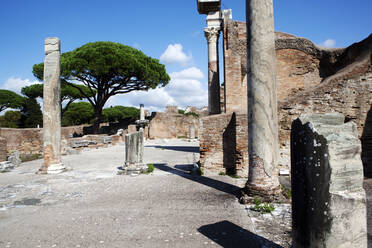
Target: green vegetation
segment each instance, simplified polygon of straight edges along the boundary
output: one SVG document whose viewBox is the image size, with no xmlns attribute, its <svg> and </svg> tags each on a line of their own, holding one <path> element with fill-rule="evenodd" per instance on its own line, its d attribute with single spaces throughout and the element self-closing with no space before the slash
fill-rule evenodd
<svg viewBox="0 0 372 248">
<path fill-rule="evenodd" d="M 15 128 L 19 128 L 17 127 L 21 126 L 21 117 L 22 115 L 20 111 L 8 111 L 2 116 L 0 116 L 0 127 Z"/>
<path fill-rule="evenodd" d="M 291 199 L 291 189 L 289 189 L 285 188 L 282 184 L 281 187 L 281 189 L 283 194 L 286 199 Z"/>
<path fill-rule="evenodd" d="M 21 154 L 20 158 L 22 162 L 25 162 L 39 159 L 41 158 L 41 154 Z"/>
<path fill-rule="evenodd" d="M 110 97 L 119 94 L 124 94 L 133 91 L 154 89 L 159 86 L 165 87 L 171 79 L 166 72 L 164 64 L 160 64 L 158 60 L 147 56 L 139 50 L 133 48 L 119 43 L 109 42 L 92 42 L 84 45 L 70 52 L 61 54 L 61 81 L 77 89 L 91 104 L 94 110 L 94 118 L 93 129 L 94 133 L 98 133 L 99 129 L 99 124 L 102 120 L 103 116 L 102 112 L 105 104 Z M 33 66 L 33 75 L 42 81 L 44 64 L 40 63 Z M 88 94 L 74 84 L 75 81 L 79 81 L 84 85 L 89 88 L 90 94 Z"/>
<path fill-rule="evenodd" d="M 107 108 L 102 111 L 103 116 L 103 120 L 106 122 L 117 122 L 125 118 L 130 118 L 135 119 L 133 120 L 139 119 L 140 114 L 140 110 L 139 109 L 134 107 L 115 106 L 113 107 Z"/>
<path fill-rule="evenodd" d="M 66 111 L 62 117 L 62 126 L 70 126 L 86 124 L 91 124 L 94 117 L 94 112 L 93 108 L 91 104 L 87 102 L 78 102 L 76 103 L 71 103 L 71 104 L 68 110 Z"/>
<path fill-rule="evenodd" d="M 3 111 L 8 108 L 18 109 L 21 108 L 24 102 L 24 97 L 21 96 L 16 93 L 9 90 L 0 89 L 0 112 Z"/>
<path fill-rule="evenodd" d="M 73 88 L 72 86 L 62 82 L 61 85 L 61 106 L 64 101 L 65 101 L 64 107 L 62 109 L 62 115 L 66 112 L 70 105 L 72 103 L 77 100 L 81 100 L 85 99 L 85 96 L 89 96 L 92 97 L 96 94 L 96 90 L 91 91 L 89 88 L 83 85 L 79 85 L 75 84 Z M 39 98 L 37 97 L 43 98 L 43 84 L 32 84 L 34 85 L 23 87 L 22 90 L 22 94 L 30 98 Z M 84 96 L 82 93 L 80 92 L 84 92 Z M 80 90 L 77 89 L 79 88 Z"/>
<path fill-rule="evenodd" d="M 148 166 L 146 174 L 149 174 L 153 172 L 155 168 L 153 164 L 147 164 L 147 168 Z"/>
<path fill-rule="evenodd" d="M 241 178 L 241 177 L 236 174 L 226 174 L 229 176 L 236 179 Z"/>
<path fill-rule="evenodd" d="M 200 116 L 196 113 L 192 112 L 189 112 L 183 115 L 190 116 L 198 117 Z"/>
<path fill-rule="evenodd" d="M 219 175 L 224 176 L 226 175 L 226 173 L 221 171 L 220 173 L 219 171 Z"/>
<path fill-rule="evenodd" d="M 250 207 L 250 210 L 256 211 L 262 213 L 270 213 L 275 210 L 275 207 L 270 203 L 262 203 L 258 198 L 254 198 L 254 206 Z"/>
<path fill-rule="evenodd" d="M 184 114 L 185 111 L 180 109 L 178 111 L 179 114 Z"/>
<path fill-rule="evenodd" d="M 37 99 L 29 98 L 24 98 L 24 102 L 21 108 L 21 126 L 19 127 L 26 128 L 34 128 L 38 126 L 39 124 L 42 128 L 43 122 L 43 118 L 41 109 L 40 104 L 35 100 Z"/>
</svg>

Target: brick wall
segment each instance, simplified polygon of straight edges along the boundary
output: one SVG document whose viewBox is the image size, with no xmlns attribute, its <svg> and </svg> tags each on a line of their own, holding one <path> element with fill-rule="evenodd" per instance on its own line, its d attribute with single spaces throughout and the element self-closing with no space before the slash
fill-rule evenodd
<svg viewBox="0 0 372 248">
<path fill-rule="evenodd" d="M 195 128 L 195 135 L 198 136 L 199 129 L 199 125 L 198 118 L 191 115 L 189 116 L 172 112 L 164 113 L 159 112 L 154 114 L 154 116 L 151 120 L 148 129 L 148 135 L 150 139 L 165 138 L 174 138 L 185 137 L 183 138 L 189 137 L 189 126 L 194 124 Z"/>
<path fill-rule="evenodd" d="M 240 112 L 247 113 L 247 69 L 246 46 L 246 24 L 243 22 L 239 22 L 230 20 L 226 20 L 224 24 L 223 41 L 224 67 L 224 74 L 225 84 L 224 88 L 225 92 L 225 113 Z"/>
<path fill-rule="evenodd" d="M 7 155 L 6 143 L 6 139 L 0 137 L 0 162 L 5 161 L 6 161 Z"/>
<path fill-rule="evenodd" d="M 223 113 L 223 114 L 208 116 L 200 119 L 200 135 L 199 139 L 200 143 L 200 160 L 201 164 L 205 169 L 206 173 L 217 174 L 220 172 L 224 172 L 246 177 L 248 176 L 248 171 L 247 167 L 248 163 L 247 134 L 247 115 L 231 113 Z"/>
</svg>

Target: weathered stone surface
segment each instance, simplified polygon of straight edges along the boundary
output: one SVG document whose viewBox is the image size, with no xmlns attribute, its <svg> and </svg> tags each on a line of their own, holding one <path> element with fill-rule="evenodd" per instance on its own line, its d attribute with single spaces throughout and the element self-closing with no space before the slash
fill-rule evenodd
<svg viewBox="0 0 372 248">
<path fill-rule="evenodd" d="M 221 28 L 222 19 L 221 18 L 221 11 L 209 13 L 207 17 L 207 26 L 204 30 L 204 33 L 207 40 L 208 46 L 208 110 L 210 115 L 217 114 L 221 113 L 220 104 L 220 89 L 219 68 L 218 41 Z"/>
<path fill-rule="evenodd" d="M 44 111 L 43 112 L 43 144 L 44 162 L 39 171 L 41 173 L 58 173 L 64 171 L 64 167 L 61 161 L 61 116 L 60 69 L 60 42 L 58 38 L 45 38 L 45 52 L 44 71 L 43 104 Z"/>
<path fill-rule="evenodd" d="M 273 6 L 272 0 L 246 0 L 247 14 L 247 69 L 248 79 L 247 83 L 248 87 L 248 132 L 249 174 L 247 184 L 247 192 L 267 195 L 278 194 L 280 191 L 280 187 L 277 173 L 278 149 L 278 120 L 277 111 L 275 50 L 274 29 Z"/>
<path fill-rule="evenodd" d="M 12 163 L 15 167 L 19 166 L 22 162 L 20 158 L 20 154 L 18 150 L 16 150 L 12 152 L 9 156 L 7 160 Z"/>
<path fill-rule="evenodd" d="M 6 161 L 7 155 L 7 143 L 6 139 L 0 137 L 0 162 Z"/>
<path fill-rule="evenodd" d="M 110 136 L 106 136 L 102 137 L 102 142 L 103 144 L 107 144 L 112 143 L 112 137 Z"/>
<path fill-rule="evenodd" d="M 86 140 L 71 140 L 70 145 L 73 148 L 88 147 L 88 146 L 90 143 L 90 141 Z"/>
<path fill-rule="evenodd" d="M 141 131 L 130 133 L 131 134 L 126 134 L 125 145 L 125 163 L 123 167 L 123 173 L 127 175 L 137 175 L 145 171 L 146 167 L 143 162 L 144 140 L 143 130 L 139 130 Z"/>
<path fill-rule="evenodd" d="M 0 172 L 5 172 L 9 171 L 14 168 L 14 165 L 9 161 L 2 161 L 4 162 L 0 162 Z"/>
<path fill-rule="evenodd" d="M 246 114 L 230 114 L 222 114 L 204 117 L 200 119 L 199 142 L 200 140 L 200 159 L 201 165 L 205 170 L 205 174 L 217 175 L 220 172 L 235 174 L 242 177 L 248 177 L 248 148 L 247 144 L 248 136 L 247 128 L 248 126 Z"/>
<path fill-rule="evenodd" d="M 313 114 L 303 115 L 293 122 L 291 134 L 291 162 L 292 184 L 292 227 L 293 247 L 367 247 L 366 212 L 366 203 L 365 192 L 363 188 L 363 168 L 360 156 L 361 147 L 358 138 L 356 125 L 351 122 L 345 123 L 341 114 L 334 113 L 330 114 Z"/>
<path fill-rule="evenodd" d="M 189 139 L 195 139 L 195 126 L 194 125 L 190 125 L 189 128 Z"/>
</svg>

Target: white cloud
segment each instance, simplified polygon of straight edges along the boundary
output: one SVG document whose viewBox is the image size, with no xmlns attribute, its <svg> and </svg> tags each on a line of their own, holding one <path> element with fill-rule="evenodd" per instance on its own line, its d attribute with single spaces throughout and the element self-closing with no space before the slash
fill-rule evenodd
<svg viewBox="0 0 372 248">
<path fill-rule="evenodd" d="M 189 106 L 195 106 L 200 108 L 206 106 L 207 104 L 208 93 L 206 89 L 200 81 L 204 76 L 202 72 L 196 67 L 192 67 L 181 71 L 170 73 L 171 80 L 167 86 L 163 88 L 158 88 L 154 90 L 149 90 L 148 92 L 138 91 L 131 92 L 127 94 L 111 97 L 105 107 L 119 105 L 133 106 L 138 107 L 140 103 L 144 104 L 146 109 L 153 111 L 164 111 L 166 105 L 176 105 L 180 108 L 183 109 Z"/>
<path fill-rule="evenodd" d="M 195 67 L 191 67 L 191 68 L 186 69 L 179 72 L 174 72 L 170 74 L 170 77 L 173 79 L 181 78 L 182 79 L 203 79 L 204 77 L 204 76 L 200 69 L 199 69 Z"/>
<path fill-rule="evenodd" d="M 26 86 L 29 86 L 33 84 L 40 83 L 39 81 L 32 81 L 28 79 L 24 79 L 12 77 L 11 77 L 0 87 L 3 89 L 5 89 L 10 90 L 19 94 L 21 94 L 21 89 Z"/>
<path fill-rule="evenodd" d="M 170 44 L 165 51 L 160 57 L 160 61 L 163 63 L 168 64 L 181 64 L 182 66 L 186 66 L 188 62 L 192 60 L 192 56 L 191 53 L 188 55 L 186 55 L 183 51 L 183 46 L 180 44 Z"/>
<path fill-rule="evenodd" d="M 336 41 L 332 39 L 328 39 L 322 43 L 323 46 L 327 48 L 334 48 L 336 43 Z"/>
</svg>

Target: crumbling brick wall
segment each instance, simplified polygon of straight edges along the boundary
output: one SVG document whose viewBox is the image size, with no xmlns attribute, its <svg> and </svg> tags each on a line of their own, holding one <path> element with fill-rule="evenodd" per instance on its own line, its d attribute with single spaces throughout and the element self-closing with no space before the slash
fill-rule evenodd
<svg viewBox="0 0 372 248">
<path fill-rule="evenodd" d="M 200 143 L 200 161 L 202 166 L 206 169 L 206 173 L 217 174 L 223 172 L 231 174 L 236 174 L 247 178 L 248 174 L 247 164 L 248 166 L 247 131 L 247 114 L 224 113 L 223 114 L 207 116 L 200 119 L 200 135 L 199 139 Z"/>
<path fill-rule="evenodd" d="M 189 136 L 189 126 L 194 124 L 195 130 L 195 135 L 198 136 L 199 129 L 199 125 L 198 118 L 192 115 L 186 115 L 175 113 L 175 111 L 168 112 L 162 113 L 160 112 L 154 113 L 148 127 L 148 135 L 150 139 L 165 138 L 181 138 L 181 137 L 185 138 Z"/>
<path fill-rule="evenodd" d="M 5 161 L 6 161 L 7 158 L 6 139 L 0 137 L 0 162 Z"/>
</svg>

